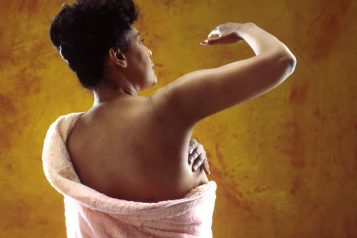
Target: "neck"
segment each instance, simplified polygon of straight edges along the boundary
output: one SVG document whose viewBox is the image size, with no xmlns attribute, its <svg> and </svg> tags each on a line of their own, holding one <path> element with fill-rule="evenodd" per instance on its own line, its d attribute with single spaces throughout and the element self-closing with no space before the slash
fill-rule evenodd
<svg viewBox="0 0 357 238">
<path fill-rule="evenodd" d="M 137 93 L 135 89 L 127 89 L 119 87 L 98 87 L 93 90 L 94 96 L 94 105 L 92 106 L 95 106 L 102 103 L 113 100 L 118 98 L 122 98 L 131 96 L 137 96 Z"/>
</svg>

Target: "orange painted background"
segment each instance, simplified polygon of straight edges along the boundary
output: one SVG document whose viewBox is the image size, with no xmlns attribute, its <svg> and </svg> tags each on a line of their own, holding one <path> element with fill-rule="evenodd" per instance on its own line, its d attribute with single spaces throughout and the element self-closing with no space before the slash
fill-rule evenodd
<svg viewBox="0 0 357 238">
<path fill-rule="evenodd" d="M 202 144 L 207 152 L 212 174 L 208 178 L 218 183 L 217 197 L 213 220 L 213 233 L 215 238 L 234 238 L 238 237 L 255 238 L 357 238 L 357 30 L 357 2 L 352 0 L 329 1 L 325 0 L 250 0 L 206 0 L 136 0 L 141 11 L 140 20 L 135 26 L 141 32 L 147 46 L 152 50 L 158 84 L 138 95 L 147 96 L 184 74 L 200 69 L 217 67 L 235 61 L 255 56 L 253 51 L 246 42 L 235 45 L 207 47 L 199 45 L 216 26 L 228 22 L 252 22 L 275 36 L 285 44 L 297 58 L 297 66 L 293 75 L 275 89 L 257 98 L 205 119 L 196 126 L 193 136 Z M 50 22 L 64 2 L 57 0 L 0 0 L 0 233 L 0 237 L 41 237 L 62 238 L 66 236 L 64 214 L 63 196 L 51 187 L 43 174 L 41 158 L 43 142 L 48 128 L 59 116 L 70 113 L 86 111 L 92 106 L 93 96 L 80 87 L 74 74 L 50 44 L 48 33 Z"/>
</svg>

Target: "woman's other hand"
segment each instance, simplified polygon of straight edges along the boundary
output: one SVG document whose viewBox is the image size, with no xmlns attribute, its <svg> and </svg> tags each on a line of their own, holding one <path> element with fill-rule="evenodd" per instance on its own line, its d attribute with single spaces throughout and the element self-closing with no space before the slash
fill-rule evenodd
<svg viewBox="0 0 357 238">
<path fill-rule="evenodd" d="M 209 168 L 209 164 L 207 160 L 206 153 L 203 147 L 203 145 L 199 144 L 196 139 L 192 138 L 191 137 L 189 148 L 189 164 L 193 164 L 192 169 L 193 167 L 193 171 L 196 171 L 198 167 L 202 165 L 203 163 L 203 168 L 207 174 L 210 174 Z"/>
<path fill-rule="evenodd" d="M 217 45 L 232 44 L 240 42 L 244 40 L 240 35 L 240 29 L 241 29 L 247 24 L 251 24 L 249 23 L 244 24 L 238 23 L 233 23 L 230 22 L 217 26 L 213 31 L 212 30 L 208 36 L 208 39 L 202 42 L 201 41 L 201 45 Z"/>
</svg>

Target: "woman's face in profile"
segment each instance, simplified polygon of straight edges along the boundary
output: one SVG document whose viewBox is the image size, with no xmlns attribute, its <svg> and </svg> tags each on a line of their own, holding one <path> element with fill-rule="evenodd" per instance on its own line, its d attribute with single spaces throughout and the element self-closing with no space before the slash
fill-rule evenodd
<svg viewBox="0 0 357 238">
<path fill-rule="evenodd" d="M 141 90 L 144 90 L 153 86 L 157 83 L 157 79 L 153 67 L 153 63 L 151 59 L 152 54 L 151 50 L 146 47 L 143 43 L 143 39 L 140 36 L 139 32 L 136 28 L 132 26 L 132 30 L 128 36 L 128 50 L 125 54 L 129 71 L 131 75 L 129 77 L 133 80 L 140 85 Z"/>
</svg>

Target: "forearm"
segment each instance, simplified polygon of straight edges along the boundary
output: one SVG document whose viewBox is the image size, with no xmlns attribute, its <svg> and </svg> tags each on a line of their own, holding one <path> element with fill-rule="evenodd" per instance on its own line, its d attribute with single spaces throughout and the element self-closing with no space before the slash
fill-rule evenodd
<svg viewBox="0 0 357 238">
<path fill-rule="evenodd" d="M 262 29 L 257 26 L 253 23 L 246 23 L 242 26 L 237 28 L 238 33 L 240 37 L 244 39 L 251 47 L 257 56 L 258 55 L 269 54 L 276 53 L 284 55 L 295 60 L 295 57 L 285 45 L 274 36 Z"/>
</svg>

